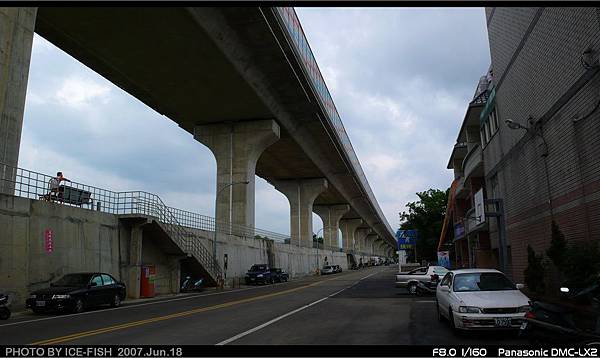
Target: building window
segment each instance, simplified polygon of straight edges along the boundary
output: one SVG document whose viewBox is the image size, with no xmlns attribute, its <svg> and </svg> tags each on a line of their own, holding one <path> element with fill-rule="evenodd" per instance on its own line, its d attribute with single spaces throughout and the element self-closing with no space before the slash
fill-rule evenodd
<svg viewBox="0 0 600 358">
<path fill-rule="evenodd" d="M 494 174 L 490 179 L 491 197 L 494 198 L 498 198 L 499 194 L 498 189 L 498 179 L 497 174 Z"/>
</svg>

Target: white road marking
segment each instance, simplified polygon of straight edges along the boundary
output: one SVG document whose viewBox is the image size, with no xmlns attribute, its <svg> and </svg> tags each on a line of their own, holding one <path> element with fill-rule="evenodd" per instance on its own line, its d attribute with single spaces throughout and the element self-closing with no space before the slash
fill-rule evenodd
<svg viewBox="0 0 600 358">
<path fill-rule="evenodd" d="M 413 301 L 416 303 L 434 303 L 437 301 L 433 300 L 421 300 L 417 301 Z"/>
<path fill-rule="evenodd" d="M 360 279 L 353 284 L 342 289 L 325 297 L 289 312 L 275 318 L 258 326 L 215 344 L 218 345 L 225 345 L 264 328 L 274 323 L 292 315 L 308 308 L 326 300 L 340 293 L 345 290 L 354 286 L 361 281 L 380 272 L 376 272 L 371 274 Z"/>
<path fill-rule="evenodd" d="M 197 295 L 191 295 L 184 297 L 169 299 L 159 300 L 151 302 L 136 304 L 128 304 L 126 303 L 120 307 L 78 313 L 74 313 L 67 315 L 63 315 L 27 320 L 3 324 L 0 324 L 0 328 L 4 327 L 24 324 L 57 319 L 75 317 L 80 315 L 84 315 L 102 313 L 117 310 L 126 309 L 172 302 L 192 299 L 202 297 L 218 295 L 237 292 L 270 287 L 274 287 L 269 285 L 264 286 L 248 287 L 246 288 L 221 292 L 210 293 Z M 301 282 L 302 280 L 296 281 L 289 281 L 276 285 L 275 287 L 281 286 L 295 282 Z"/>
<path fill-rule="evenodd" d="M 4 324 L 0 324 L 0 328 L 8 326 L 17 325 L 28 323 L 64 318 L 76 317 L 76 316 L 89 314 L 102 313 L 116 310 L 133 308 L 152 305 L 192 299 L 202 297 L 218 295 L 237 292 L 270 287 L 275 287 L 282 286 L 288 283 L 295 282 L 301 282 L 299 281 L 290 281 L 274 286 L 267 285 L 263 286 L 249 287 L 241 289 L 219 292 L 195 295 L 191 295 L 183 297 L 170 299 L 159 300 L 151 302 L 136 304 L 125 304 L 120 307 L 104 309 L 79 313 L 74 313 L 67 315 L 62 315 L 22 321 Z"/>
</svg>

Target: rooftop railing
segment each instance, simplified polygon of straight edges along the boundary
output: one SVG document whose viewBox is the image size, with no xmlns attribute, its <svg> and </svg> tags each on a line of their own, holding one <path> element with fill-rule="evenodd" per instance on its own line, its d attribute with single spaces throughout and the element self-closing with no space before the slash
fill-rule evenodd
<svg viewBox="0 0 600 358">
<path fill-rule="evenodd" d="M 21 168 L 16 168 L 0 163 L 0 193 L 8 194 L 38 200 L 45 200 L 71 206 L 75 206 L 117 215 L 136 214 L 158 217 L 159 212 L 158 208 L 164 207 L 172 216 L 176 224 L 182 227 L 209 232 L 214 232 L 215 226 L 215 218 L 165 205 L 158 195 L 141 191 L 130 191 L 118 192 L 97 187 L 72 181 L 62 183 L 53 191 L 51 181 L 55 178 L 52 176 Z M 258 236 L 280 242 L 290 242 L 290 236 L 266 230 L 221 222 L 218 222 L 218 233 L 244 237 L 254 237 Z"/>
<path fill-rule="evenodd" d="M 45 200 L 69 206 L 73 206 L 118 215 L 142 215 L 157 218 L 165 230 L 179 240 L 178 244 L 202 257 L 203 261 L 208 262 L 212 260 L 207 250 L 199 247 L 200 243 L 192 238 L 202 236 L 211 239 L 215 228 L 215 218 L 180 209 L 167 206 L 158 195 L 142 191 L 128 191 L 118 192 L 72 181 L 59 183 L 58 188 L 50 182 L 56 177 L 41 173 L 0 163 L 0 193 L 38 200 Z M 281 243 L 290 244 L 290 236 L 266 230 L 221 222 L 218 222 L 218 232 L 222 235 L 230 235 L 247 238 L 261 238 L 268 239 Z M 353 250 L 320 244 L 318 249 L 352 253 Z M 300 243 L 300 246 L 317 248 L 315 242 Z M 203 231 L 205 235 L 200 235 L 193 230 Z M 221 271 L 216 267 L 214 271 Z M 217 264 L 211 261 L 212 266 Z"/>
</svg>

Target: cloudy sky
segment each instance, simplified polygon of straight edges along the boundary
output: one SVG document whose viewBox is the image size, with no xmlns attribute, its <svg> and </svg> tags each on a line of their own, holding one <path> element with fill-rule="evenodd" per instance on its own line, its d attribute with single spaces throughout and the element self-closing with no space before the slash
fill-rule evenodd
<svg viewBox="0 0 600 358">
<path fill-rule="evenodd" d="M 302 25 L 371 186 L 392 228 L 399 227 L 398 212 L 404 210 L 405 203 L 415 200 L 415 192 L 434 188 L 447 189 L 453 176 L 445 167 L 468 103 L 472 97 L 479 77 L 486 72 L 490 60 L 483 9 L 339 8 L 296 8 Z M 169 205 L 211 216 L 214 211 L 214 196 L 216 164 L 211 152 L 171 121 L 160 115 L 37 35 L 34 40 L 19 163 L 20 167 L 50 174 L 61 170 L 72 180 L 117 191 L 144 190 L 157 194 Z M 289 205 L 285 197 L 262 179 L 256 178 L 256 227 L 289 234 Z M 314 214 L 314 231 L 322 227 L 321 220 Z"/>
</svg>

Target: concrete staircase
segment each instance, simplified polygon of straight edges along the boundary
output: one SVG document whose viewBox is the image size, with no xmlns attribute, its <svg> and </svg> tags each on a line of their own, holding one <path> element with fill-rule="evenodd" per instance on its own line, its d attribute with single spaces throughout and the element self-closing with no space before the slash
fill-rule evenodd
<svg viewBox="0 0 600 358">
<path fill-rule="evenodd" d="M 196 234 L 191 232 L 179 223 L 176 217 L 168 206 L 164 204 L 160 198 L 153 194 L 142 192 L 136 192 L 140 195 L 131 195 L 131 203 L 127 215 L 134 215 L 145 216 L 153 220 L 178 247 L 191 258 L 195 259 L 207 275 L 204 279 L 210 284 L 216 284 L 219 277 L 223 277 L 223 272 L 218 262 L 213 257 L 212 253 L 203 245 L 201 237 Z"/>
</svg>

